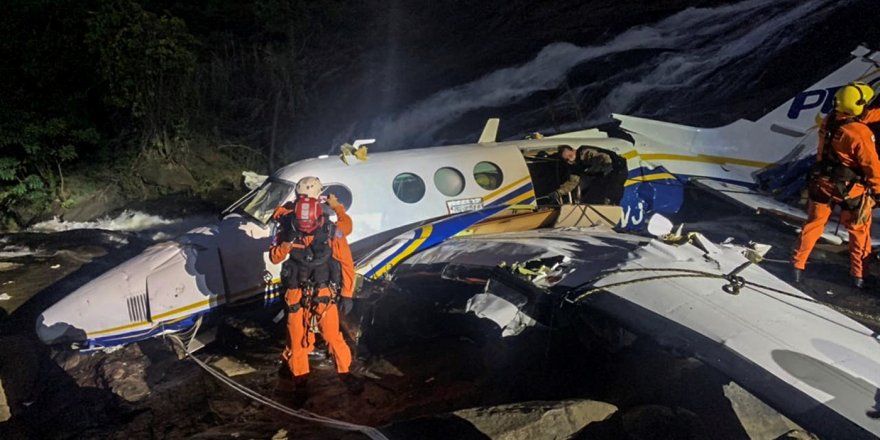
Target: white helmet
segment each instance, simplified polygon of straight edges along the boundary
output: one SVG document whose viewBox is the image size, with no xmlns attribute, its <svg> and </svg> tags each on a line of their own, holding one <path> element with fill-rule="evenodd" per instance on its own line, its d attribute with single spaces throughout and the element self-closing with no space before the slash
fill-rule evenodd
<svg viewBox="0 0 880 440">
<path fill-rule="evenodd" d="M 297 183 L 295 189 L 296 196 L 302 195 L 317 199 L 323 191 L 323 187 L 319 179 L 313 176 L 308 176 L 300 179 Z"/>
</svg>

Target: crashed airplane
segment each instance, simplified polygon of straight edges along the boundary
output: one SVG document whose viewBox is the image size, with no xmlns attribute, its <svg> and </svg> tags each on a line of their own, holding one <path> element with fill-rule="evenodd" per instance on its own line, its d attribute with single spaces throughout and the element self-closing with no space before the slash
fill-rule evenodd
<svg viewBox="0 0 880 440">
<path fill-rule="evenodd" d="M 753 192 L 756 172 L 775 164 L 804 159 L 815 144 L 814 123 L 816 112 L 829 109 L 834 88 L 854 79 L 877 83 L 877 53 L 859 47 L 846 65 L 756 122 L 741 120 L 722 128 L 702 129 L 619 115 L 620 130 L 589 129 L 545 138 L 497 142 L 498 120 L 489 120 L 477 143 L 363 155 L 365 150 L 345 149 L 341 158 L 325 156 L 296 162 L 277 171 L 262 185 L 228 208 L 217 226 L 196 229 L 173 241 L 157 244 L 76 290 L 38 316 L 37 333 L 46 344 L 65 344 L 80 349 L 99 349 L 195 328 L 216 309 L 280 301 L 279 267 L 268 260 L 273 208 L 293 198 L 293 183 L 309 174 L 321 177 L 327 194 L 336 194 L 355 222 L 350 239 L 364 286 L 360 301 L 381 301 L 381 286 L 415 279 L 428 295 L 425 278 L 462 286 L 459 307 L 496 323 L 502 335 L 514 335 L 533 325 L 547 325 L 547 307 L 559 308 L 571 315 L 598 313 L 625 328 L 717 368 L 752 393 L 813 432 L 844 438 L 870 438 L 880 435 L 880 424 L 865 413 L 878 405 L 880 378 L 880 345 L 871 330 L 816 301 L 754 264 L 767 249 L 761 246 L 716 245 L 698 233 L 680 234 L 658 214 L 677 212 L 683 204 L 683 184 L 693 178 L 723 192 L 732 184 Z M 560 207 L 538 206 L 537 200 L 557 187 L 554 164 L 540 154 L 561 145 L 597 147 L 616 156 L 622 194 L 619 206 L 565 205 Z M 763 204 L 778 203 L 756 192 L 749 195 Z M 657 238 L 620 232 L 626 230 L 647 231 Z M 537 260 L 545 267 L 508 264 Z"/>
</svg>

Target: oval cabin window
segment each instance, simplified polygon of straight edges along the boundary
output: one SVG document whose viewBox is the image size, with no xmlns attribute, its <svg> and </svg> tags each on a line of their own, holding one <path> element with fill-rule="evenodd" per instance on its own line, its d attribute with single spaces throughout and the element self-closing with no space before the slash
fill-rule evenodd
<svg viewBox="0 0 880 440">
<path fill-rule="evenodd" d="M 449 167 L 444 167 L 437 170 L 434 175 L 434 183 L 437 189 L 445 196 L 453 197 L 461 194 L 465 186 L 465 180 L 463 174 L 455 168 Z"/>
<path fill-rule="evenodd" d="M 425 193 L 425 183 L 420 177 L 412 173 L 401 173 L 394 178 L 392 186 L 395 196 L 402 201 L 406 203 L 415 203 L 421 200 Z"/>
<path fill-rule="evenodd" d="M 479 186 L 487 190 L 495 190 L 501 186 L 503 179 L 503 174 L 500 168 L 495 163 L 484 161 L 476 164 L 473 171 L 475 179 Z"/>
<path fill-rule="evenodd" d="M 323 191 L 323 195 L 328 196 L 331 194 L 334 194 L 339 202 L 342 204 L 346 211 L 349 211 L 352 203 L 353 197 L 351 192 L 346 186 L 339 184 L 335 184 L 331 183 L 325 185 Z"/>
</svg>

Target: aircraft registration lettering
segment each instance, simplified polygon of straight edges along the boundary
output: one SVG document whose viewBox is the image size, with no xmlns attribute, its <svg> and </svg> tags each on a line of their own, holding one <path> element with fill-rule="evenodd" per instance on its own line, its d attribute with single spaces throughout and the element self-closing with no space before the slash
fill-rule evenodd
<svg viewBox="0 0 880 440">
<path fill-rule="evenodd" d="M 644 202 L 640 200 L 637 204 L 636 212 L 633 212 L 633 205 L 627 205 L 623 215 L 620 221 L 621 225 L 621 228 L 626 228 L 630 225 L 635 226 L 641 224 L 644 220 L 645 215 L 644 214 Z"/>
<path fill-rule="evenodd" d="M 821 113 L 826 114 L 833 109 L 834 96 L 837 90 L 843 86 L 837 86 L 824 89 L 809 90 L 799 93 L 793 100 L 787 114 L 789 119 L 798 119 L 802 111 L 811 109 L 820 108 Z M 873 89 L 880 80 L 880 75 L 879 76 L 867 82 Z"/>
<path fill-rule="evenodd" d="M 446 201 L 448 212 L 451 214 L 473 211 L 478 210 L 483 208 L 483 199 L 479 197 L 474 198 L 453 200 Z"/>
</svg>

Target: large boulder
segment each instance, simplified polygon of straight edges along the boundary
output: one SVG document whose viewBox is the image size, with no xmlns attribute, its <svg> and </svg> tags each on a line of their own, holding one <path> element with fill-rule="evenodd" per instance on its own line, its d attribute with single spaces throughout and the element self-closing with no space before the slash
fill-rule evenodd
<svg viewBox="0 0 880 440">
<path fill-rule="evenodd" d="M 158 164 L 150 163 L 140 168 L 138 173 L 146 184 L 153 185 L 162 188 L 166 188 L 172 192 L 184 191 L 191 190 L 197 187 L 198 183 L 189 170 L 181 166 L 172 164 Z"/>
<path fill-rule="evenodd" d="M 731 382 L 723 387 L 725 397 L 730 401 L 732 409 L 736 414 L 743 428 L 751 439 L 774 439 L 801 428 L 799 426 L 767 405 L 734 382 Z"/>
<path fill-rule="evenodd" d="M 592 400 L 573 399 L 561 401 L 534 401 L 468 409 L 437 415 L 417 418 L 395 423 L 381 429 L 391 439 L 404 438 L 441 439 L 453 438 L 465 440 L 472 439 L 514 440 L 547 439 L 567 439 L 590 424 L 603 421 L 609 418 L 617 411 L 617 407 L 611 404 Z"/>
<path fill-rule="evenodd" d="M 43 364 L 44 349 L 31 339 L 14 335 L 0 337 L 0 421 L 4 421 L 21 412 L 39 396 L 40 392 L 41 373 Z"/>
<path fill-rule="evenodd" d="M 150 389 L 146 382 L 146 370 L 150 364 L 149 358 L 144 355 L 137 344 L 132 344 L 113 353 L 100 365 L 99 370 L 100 377 L 104 386 L 123 399 L 130 402 L 136 402 L 142 400 L 150 394 Z"/>
<path fill-rule="evenodd" d="M 0 378 L 0 423 L 7 421 L 11 418 L 11 410 L 8 404 L 5 392 L 3 386 L 2 378 Z"/>
<path fill-rule="evenodd" d="M 482 433 L 492 439 L 501 440 L 524 440 L 538 438 L 552 439 L 557 438 L 567 438 L 591 423 L 605 420 L 617 411 L 617 407 L 607 403 L 589 400 L 567 400 L 553 402 L 537 401 L 518 403 L 489 407 L 468 409 L 454 412 L 454 415 L 469 422 Z"/>
<path fill-rule="evenodd" d="M 101 190 L 88 195 L 76 201 L 75 205 L 63 214 L 63 220 L 71 222 L 77 222 L 90 221 L 107 214 L 124 206 L 126 200 L 115 186 L 109 186 Z"/>
</svg>

